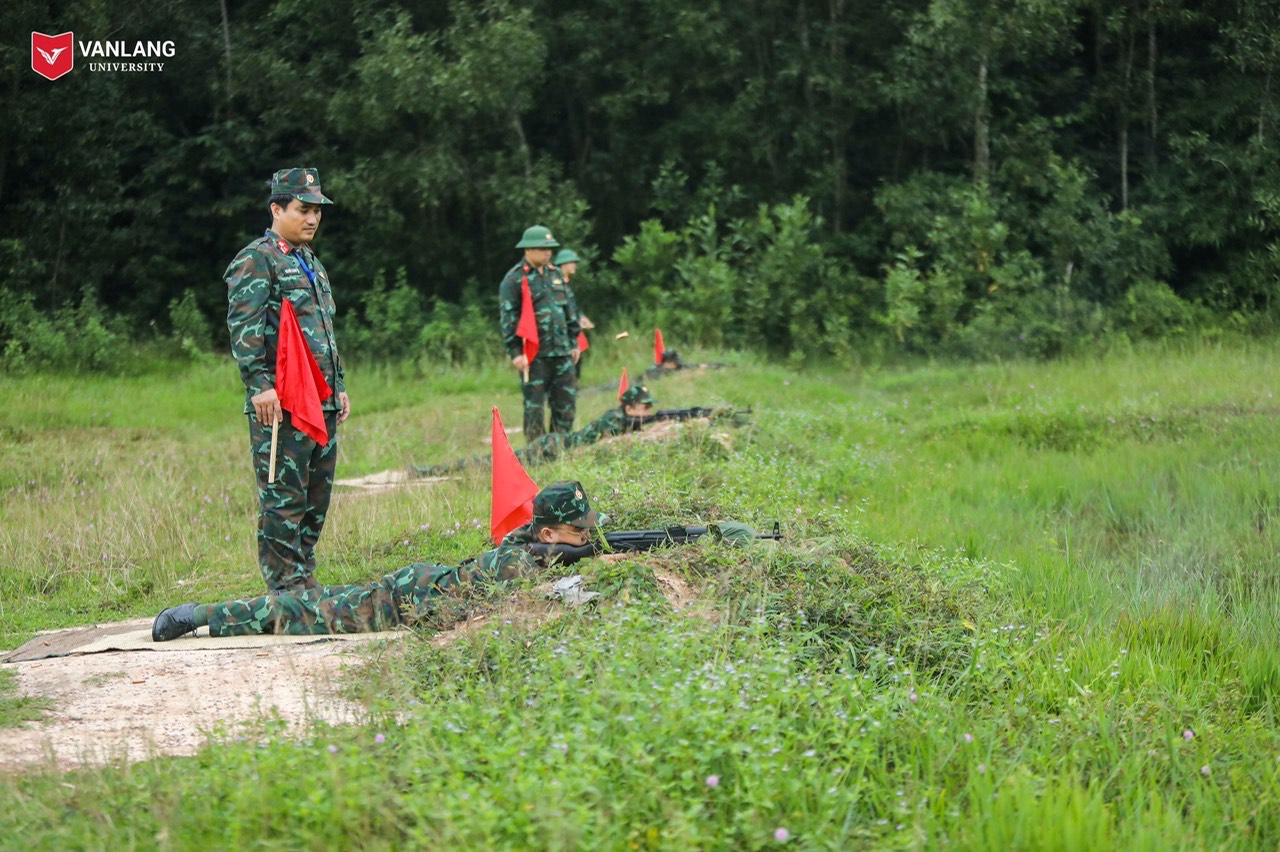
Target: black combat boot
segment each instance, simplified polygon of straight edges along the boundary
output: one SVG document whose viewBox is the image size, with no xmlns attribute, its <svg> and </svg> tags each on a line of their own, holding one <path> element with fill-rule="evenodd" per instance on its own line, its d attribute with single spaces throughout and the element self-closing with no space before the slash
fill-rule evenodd
<svg viewBox="0 0 1280 852">
<path fill-rule="evenodd" d="M 164 609 L 156 618 L 153 624 L 152 637 L 155 642 L 168 641 L 197 630 L 194 618 L 195 603 L 186 603 L 181 605 Z"/>
</svg>

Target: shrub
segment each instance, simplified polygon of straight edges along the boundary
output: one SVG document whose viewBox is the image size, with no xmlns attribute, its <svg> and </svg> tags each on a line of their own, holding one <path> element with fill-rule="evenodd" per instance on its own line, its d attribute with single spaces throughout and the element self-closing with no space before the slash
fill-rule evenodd
<svg viewBox="0 0 1280 852">
<path fill-rule="evenodd" d="M 37 310 L 30 294 L 18 295 L 6 290 L 0 291 L 0 343 L 3 353 L 0 357 L 7 369 L 18 370 L 25 369 L 94 372 L 117 372 L 125 362 L 129 352 L 123 318 L 109 316 L 90 288 L 83 290 L 79 304 L 65 304 L 50 315 Z"/>
</svg>

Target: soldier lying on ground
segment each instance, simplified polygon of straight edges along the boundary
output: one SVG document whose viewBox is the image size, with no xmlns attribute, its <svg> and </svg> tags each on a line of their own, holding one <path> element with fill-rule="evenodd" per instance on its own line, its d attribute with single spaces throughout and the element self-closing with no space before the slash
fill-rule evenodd
<svg viewBox="0 0 1280 852">
<path fill-rule="evenodd" d="M 620 405 L 592 421 L 585 428 L 567 434 L 548 433 L 531 442 L 528 446 L 514 453 L 526 465 L 556 459 L 566 450 L 595 443 L 604 438 L 634 430 L 644 424 L 642 418 L 652 415 L 655 399 L 644 386 L 637 385 L 624 392 L 620 399 Z M 417 476 L 440 476 L 475 467 L 487 467 L 492 463 L 489 455 L 479 455 L 439 465 L 425 466 L 411 466 L 411 474 Z"/>
<path fill-rule="evenodd" d="M 153 622 L 153 641 L 168 641 L 207 625 L 212 637 L 259 634 L 319 635 L 387 630 L 428 617 L 435 610 L 435 600 L 460 585 L 508 581 L 533 573 L 540 563 L 526 546 L 537 543 L 582 546 L 589 541 L 591 529 L 607 519 L 592 509 L 580 483 L 562 480 L 544 488 L 534 497 L 532 522 L 506 535 L 500 545 L 456 567 L 432 563 L 414 563 L 369 584 L 332 586 L 204 605 L 189 603 L 164 609 Z"/>
<path fill-rule="evenodd" d="M 716 362 L 706 362 L 686 364 L 682 360 L 677 350 L 667 348 L 663 353 L 661 363 L 649 366 L 644 372 L 645 378 L 660 378 L 664 375 L 673 371 L 691 369 L 720 369 L 729 365 Z"/>
<path fill-rule="evenodd" d="M 592 509 L 580 482 L 560 481 L 545 487 L 533 500 L 533 521 L 505 536 L 500 545 L 456 567 L 417 562 L 367 585 L 328 586 L 206 605 L 190 603 L 164 609 L 153 622 L 153 641 L 169 641 L 208 625 L 211 637 L 257 634 L 319 635 L 381 631 L 427 619 L 435 612 L 439 598 L 462 585 L 504 582 L 534 573 L 540 566 L 566 564 L 601 553 L 605 547 L 615 551 L 639 551 L 695 541 L 705 535 L 738 545 L 759 539 L 780 539 L 776 523 L 773 533 L 760 535 L 744 524 L 728 521 L 704 527 L 680 527 L 608 534 L 603 544 L 592 539 L 591 531 L 609 519 Z"/>
</svg>

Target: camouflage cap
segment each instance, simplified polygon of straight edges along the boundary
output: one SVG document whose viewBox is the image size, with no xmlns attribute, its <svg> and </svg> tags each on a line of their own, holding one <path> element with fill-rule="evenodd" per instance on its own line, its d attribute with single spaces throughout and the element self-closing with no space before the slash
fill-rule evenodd
<svg viewBox="0 0 1280 852">
<path fill-rule="evenodd" d="M 648 388 L 642 385 L 637 385 L 629 388 L 621 395 L 620 402 L 623 407 L 638 404 L 656 404 L 657 400 L 652 396 Z"/>
<path fill-rule="evenodd" d="M 590 529 L 607 520 L 607 516 L 602 517 L 591 507 L 580 482 L 574 481 L 558 481 L 543 488 L 533 499 L 533 524 L 538 525 L 566 524 L 585 529 Z"/>
<path fill-rule="evenodd" d="M 557 253 L 554 258 L 553 263 L 557 266 L 572 262 L 576 263 L 582 261 L 581 257 L 579 256 L 571 249 L 566 248 Z"/>
<path fill-rule="evenodd" d="M 682 361 L 678 352 L 673 349 L 664 349 L 662 356 L 662 363 L 665 364 L 670 363 L 678 366 L 682 365 Z"/>
<path fill-rule="evenodd" d="M 290 195 L 305 203 L 322 204 L 332 204 L 333 202 L 322 194 L 318 170 L 314 168 L 295 167 L 279 170 L 272 176 L 270 187 L 270 196 Z"/>
<path fill-rule="evenodd" d="M 555 248 L 560 246 L 548 228 L 536 224 L 525 231 L 520 242 L 514 247 L 520 249 L 529 248 Z"/>
</svg>

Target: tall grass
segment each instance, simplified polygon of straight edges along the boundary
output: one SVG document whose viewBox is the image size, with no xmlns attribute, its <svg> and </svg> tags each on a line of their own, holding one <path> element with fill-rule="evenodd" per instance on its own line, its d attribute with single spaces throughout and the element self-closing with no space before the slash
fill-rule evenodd
<svg viewBox="0 0 1280 852">
<path fill-rule="evenodd" d="M 652 386 L 664 406 L 727 403 L 756 409 L 748 429 L 687 428 L 675 442 L 599 446 L 531 472 L 538 481 L 577 477 L 622 527 L 735 517 L 763 526 L 779 519 L 789 539 L 776 549 L 695 548 L 613 565 L 581 564 L 606 602 L 533 631 L 505 624 L 443 650 L 416 644 L 406 656 L 350 673 L 352 690 L 366 699 L 370 723 L 363 729 L 321 729 L 299 743 L 267 724 L 248 742 L 213 741 L 197 758 L 0 782 L 0 834 L 51 847 L 190 846 L 215 832 L 224 843 L 282 845 L 602 847 L 943 845 L 989 848 L 1271 848 L 1280 842 L 1276 550 L 1276 345 L 1244 344 L 1128 351 L 1063 363 L 793 371 L 762 364 L 664 378 Z M 257 591 L 252 532 L 254 498 L 231 366 L 197 367 L 173 382 L 98 379 L 85 391 L 1 378 L 0 391 L 48 414 L 48 421 L 0 413 L 0 564 L 0 641 L 11 647 L 36 628 Z M 508 374 L 381 370 L 350 376 L 356 412 L 342 434 L 341 469 L 351 474 L 481 452 L 491 403 L 517 424 L 519 404 Z M 482 548 L 488 481 L 482 476 L 376 495 L 339 494 L 321 546 L 321 577 L 332 582 L 375 576 L 412 558 L 458 559 Z M 681 572 L 704 591 L 698 615 L 672 614 L 656 594 L 649 567 Z M 581 419 L 613 404 L 612 391 L 585 392 Z M 609 380 L 614 368 L 603 359 L 583 385 Z"/>
</svg>

